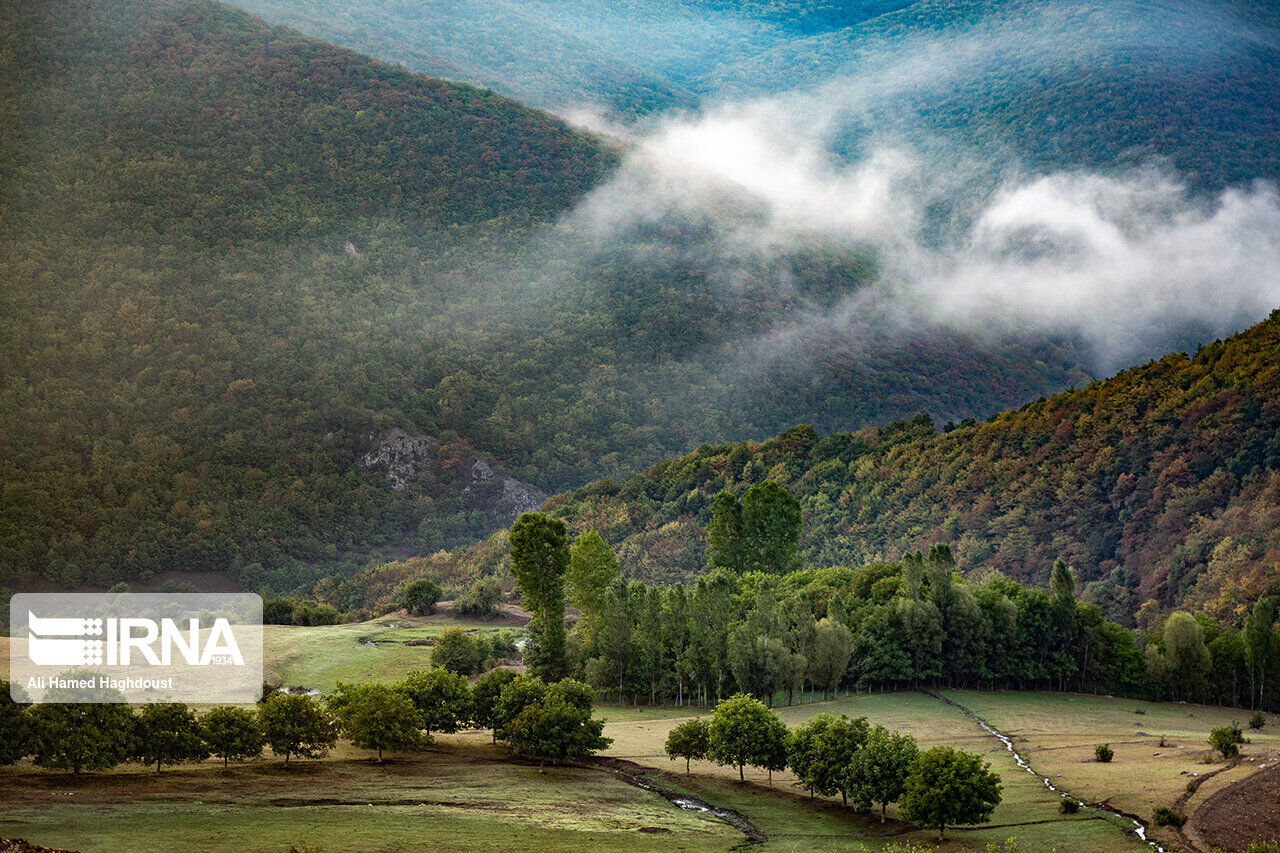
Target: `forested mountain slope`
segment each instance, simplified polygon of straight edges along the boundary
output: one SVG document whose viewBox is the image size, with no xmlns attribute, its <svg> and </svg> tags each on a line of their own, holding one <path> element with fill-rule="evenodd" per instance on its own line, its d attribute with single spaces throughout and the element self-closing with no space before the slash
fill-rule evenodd
<svg viewBox="0 0 1280 853">
<path fill-rule="evenodd" d="M 713 497 L 723 488 L 739 494 L 750 484 L 772 477 L 801 499 L 804 522 L 802 549 L 808 565 L 859 565 L 939 542 L 952 544 L 962 568 L 972 573 L 992 569 L 1041 584 L 1058 556 L 1072 563 L 1091 597 L 1117 618 L 1129 619 L 1142 607 L 1191 606 L 1223 618 L 1237 615 L 1257 597 L 1280 592 L 1280 311 L 1241 335 L 1206 345 L 1191 358 L 1177 354 L 994 417 L 937 430 L 927 417 L 823 438 L 809 427 L 797 427 L 763 443 L 711 445 L 618 482 L 606 480 L 550 499 L 545 506 L 579 531 L 593 527 L 618 549 L 626 572 L 647 579 L 686 579 L 703 569 L 706 526 Z"/>
<path fill-rule="evenodd" d="M 544 219 L 569 206 L 614 165 L 615 155 L 554 119 L 478 89 L 421 78 L 259 22 L 236 10 L 201 0 L 19 0 L 0 8 L 0 97 L 6 130 L 0 138 L 0 485 L 0 581 L 35 573 L 67 583 L 141 576 L 167 568 L 221 569 L 294 557 L 331 560 L 354 541 L 412 530 L 421 516 L 410 495 L 395 492 L 356 463 L 388 421 L 389 398 L 405 398 L 412 355 L 386 345 L 408 326 L 396 313 L 400 296 L 375 270 L 360 274 L 355 238 L 367 252 L 383 222 L 396 246 L 433 247 L 440 255 L 496 228 Z M 445 298 L 448 288 L 418 283 L 417 306 L 427 312 Z M 454 535 L 480 535 L 488 527 L 455 519 Z M 443 455 L 466 459 L 469 451 L 455 442 Z"/>
<path fill-rule="evenodd" d="M 860 110 L 851 132 L 934 132 L 1044 168 L 1115 165 L 1160 157 L 1209 186 L 1280 176 L 1275 104 L 1280 103 L 1280 17 L 1274 5 L 1250 0 L 1209 3 L 1156 0 L 875 0 L 845 3 L 810 0 L 728 3 L 717 0 L 637 0 L 619 5 L 575 0 L 519 0 L 404 3 L 397 0 L 236 0 L 236 4 L 268 18 L 421 70 L 491 86 L 529 102 L 564 112 L 584 107 L 628 117 L 794 91 L 834 82 L 857 90 Z"/>
<path fill-rule="evenodd" d="M 287 590 L 321 575 L 358 569 L 375 550 L 425 553 L 471 541 L 493 530 L 503 510 L 475 497 L 487 489 L 512 493 L 493 500 L 517 507 L 536 491 L 562 490 L 601 476 L 617 476 L 707 441 L 770 435 L 801 419 L 830 431 L 931 411 L 941 418 L 978 417 L 1087 377 L 1073 343 L 1032 334 L 998 337 L 861 311 L 836 333 L 820 333 L 792 348 L 775 347 L 804 318 L 876 282 L 877 264 L 854 246 L 806 244 L 725 263 L 699 219 L 637 223 L 618 238 L 601 239 L 575 205 L 616 170 L 618 152 L 552 118 L 484 91 L 416 76 L 201 0 L 20 0 L 0 8 L 0 99 L 7 131 L 0 139 L 0 489 L 0 586 L 42 580 L 105 584 L 171 569 L 227 570 L 249 587 Z M 394 436 L 431 451 L 416 466 L 428 475 L 401 488 L 364 459 Z M 721 204 L 744 222 L 759 215 L 748 198 Z"/>
</svg>

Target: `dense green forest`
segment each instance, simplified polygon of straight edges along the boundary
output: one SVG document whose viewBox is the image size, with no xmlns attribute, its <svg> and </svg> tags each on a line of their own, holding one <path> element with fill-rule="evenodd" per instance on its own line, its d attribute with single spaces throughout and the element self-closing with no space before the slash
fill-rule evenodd
<svg viewBox="0 0 1280 853">
<path fill-rule="evenodd" d="M 1192 356 L 1174 354 L 1115 376 L 975 422 L 935 424 L 927 416 L 825 437 L 809 426 L 797 426 L 767 441 L 709 445 L 620 480 L 605 479 L 549 499 L 544 506 L 578 532 L 595 529 L 617 550 L 626 577 L 653 582 L 688 581 L 712 563 L 707 534 L 717 496 L 723 489 L 738 496 L 768 477 L 798 497 L 802 512 L 801 556 L 810 567 L 863 566 L 941 541 L 951 543 L 962 570 L 975 577 L 996 571 L 1025 582 L 1042 583 L 1055 560 L 1064 557 L 1076 570 L 1083 597 L 1123 624 L 1151 624 L 1178 605 L 1227 621 L 1239 619 L 1258 597 L 1280 595 L 1280 539 L 1280 312 L 1241 335 L 1207 344 Z M 505 532 L 468 549 L 390 565 L 355 579 L 351 592 L 382 601 L 390 584 L 423 574 L 449 580 L 504 572 Z"/>
<path fill-rule="evenodd" d="M 1048 588 L 1023 586 L 997 574 L 978 584 L 960 579 L 948 548 L 935 546 L 928 555 L 908 553 L 901 562 L 784 573 L 715 571 L 688 585 L 649 585 L 617 578 L 584 602 L 571 643 L 571 672 L 621 702 L 642 697 L 650 703 L 712 705 L 736 689 L 769 702 L 792 702 L 808 693 L 939 685 L 1080 690 L 1276 709 L 1280 701 L 1271 685 L 1280 671 L 1280 639 L 1273 605 L 1264 601 L 1229 628 L 1178 610 L 1143 632 L 1134 632 L 1106 619 L 1097 605 L 1077 600 L 1075 580 L 1065 563 L 1056 563 Z"/>
<path fill-rule="evenodd" d="M 1256 0 L 1235 0 L 1210 7 L 1157 0 L 1022 2 L 1018 0 L 868 0 L 864 2 L 721 2 L 717 0 L 643 0 L 603 6 L 579 0 L 517 0 L 412 4 L 389 0 L 237 0 L 235 4 L 275 21 L 429 73 L 494 87 L 527 102 L 554 109 L 597 108 L 628 118 L 801 89 L 832 80 L 849 80 L 865 102 L 848 129 L 855 140 L 863 132 L 934 133 L 992 155 L 1050 169 L 1072 166 L 1107 166 L 1162 157 L 1206 186 L 1280 176 L 1276 107 L 1280 83 L 1276 9 Z"/>
<path fill-rule="evenodd" d="M 871 313 L 856 318 L 847 337 L 821 336 L 778 359 L 742 349 L 876 281 L 876 262 L 853 248 L 820 245 L 748 259 L 725 271 L 701 221 L 638 225 L 621 244 L 600 239 L 567 209 L 614 170 L 618 149 L 486 91 L 430 80 L 306 38 L 206 0 L 26 1 L 0 10 L 0 99 L 9 128 L 0 143 L 4 225 L 0 252 L 0 585 L 43 579 L 66 585 L 142 580 L 167 569 L 227 570 L 246 587 L 289 591 L 327 574 L 356 571 L 375 553 L 429 553 L 475 540 L 500 525 L 474 498 L 474 462 L 485 460 L 549 493 L 633 470 L 706 441 L 770 435 L 801 419 L 834 431 L 929 411 L 944 419 L 982 415 L 1087 378 L 1075 345 L 1030 335 L 999 340 L 926 323 L 903 328 Z M 434 441 L 433 476 L 398 490 L 359 461 L 396 429 Z"/>
</svg>

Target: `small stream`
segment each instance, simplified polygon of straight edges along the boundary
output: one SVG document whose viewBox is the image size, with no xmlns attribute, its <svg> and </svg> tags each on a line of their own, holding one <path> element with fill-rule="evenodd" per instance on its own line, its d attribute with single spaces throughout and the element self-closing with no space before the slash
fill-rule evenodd
<svg viewBox="0 0 1280 853">
<path fill-rule="evenodd" d="M 960 710 L 979 724 L 981 728 L 999 740 L 1012 755 L 1019 768 L 1038 778 L 1048 790 L 1057 793 L 1065 799 L 1073 800 L 1080 808 L 1093 810 L 1109 814 L 1123 821 L 1132 823 L 1134 827 L 1133 832 L 1156 853 L 1168 853 L 1161 845 L 1148 837 L 1145 825 L 1131 816 L 1101 805 L 1087 803 L 1068 792 L 1057 788 L 1049 778 L 1043 776 L 1033 769 L 1024 757 L 1016 750 L 1010 737 L 999 731 L 969 709 L 938 694 L 926 691 L 928 695 Z"/>
</svg>

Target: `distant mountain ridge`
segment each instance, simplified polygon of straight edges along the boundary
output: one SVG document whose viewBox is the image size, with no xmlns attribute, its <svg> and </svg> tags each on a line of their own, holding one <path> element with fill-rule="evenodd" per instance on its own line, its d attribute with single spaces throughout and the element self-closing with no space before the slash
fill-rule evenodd
<svg viewBox="0 0 1280 853">
<path fill-rule="evenodd" d="M 275 21 L 425 71 L 494 87 L 530 103 L 564 112 L 583 107 L 630 118 L 779 94 L 847 77 L 859 86 L 920 74 L 913 90 L 897 91 L 868 105 L 869 113 L 857 119 L 864 129 L 940 133 L 1000 157 L 1023 161 L 1035 168 L 1106 167 L 1165 159 L 1199 185 L 1214 187 L 1280 177 L 1280 10 L 1258 0 L 1176 3 L 1154 0 L 887 0 L 844 3 L 815 0 L 727 3 L 716 0 L 639 0 L 617 5 L 571 0 L 519 0 L 404 3 L 392 0 L 238 0 L 235 4 Z"/>
</svg>

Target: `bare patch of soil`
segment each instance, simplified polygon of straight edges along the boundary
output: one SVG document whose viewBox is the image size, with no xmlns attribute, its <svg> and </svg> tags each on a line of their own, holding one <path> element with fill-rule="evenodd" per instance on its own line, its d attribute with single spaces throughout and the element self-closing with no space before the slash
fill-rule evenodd
<svg viewBox="0 0 1280 853">
<path fill-rule="evenodd" d="M 1190 827 L 1211 847 L 1231 852 L 1244 850 L 1252 841 L 1280 841 L 1280 767 L 1272 765 L 1211 795 L 1191 816 Z"/>
<path fill-rule="evenodd" d="M 0 839 L 0 853 L 73 853 L 75 852 L 59 848 L 50 848 L 31 844 L 23 840 L 17 839 Z"/>
</svg>

